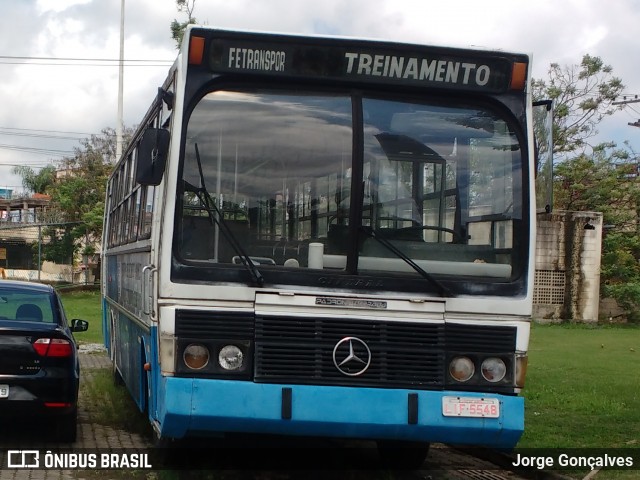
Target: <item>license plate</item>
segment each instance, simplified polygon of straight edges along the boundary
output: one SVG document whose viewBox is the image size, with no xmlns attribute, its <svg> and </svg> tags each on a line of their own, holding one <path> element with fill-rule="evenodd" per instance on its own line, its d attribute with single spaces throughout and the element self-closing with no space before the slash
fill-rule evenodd
<svg viewBox="0 0 640 480">
<path fill-rule="evenodd" d="M 484 418 L 498 418 L 500 415 L 500 403 L 498 399 L 489 398 L 459 397 L 447 396 L 442 398 L 442 415 L 448 417 L 461 417 Z"/>
<path fill-rule="evenodd" d="M 1 385 L 0 386 L 0 398 L 8 398 L 9 394 L 9 385 L 3 384 Z"/>
</svg>

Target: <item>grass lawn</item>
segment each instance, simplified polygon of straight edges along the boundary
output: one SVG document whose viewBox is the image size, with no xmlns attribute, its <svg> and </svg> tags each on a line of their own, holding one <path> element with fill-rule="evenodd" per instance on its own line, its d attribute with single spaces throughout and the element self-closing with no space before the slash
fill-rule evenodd
<svg viewBox="0 0 640 480">
<path fill-rule="evenodd" d="M 525 432 L 517 448 L 564 449 L 583 448 L 606 449 L 628 448 L 640 449 L 640 326 L 541 325 L 533 324 L 531 335 L 527 380 L 523 394 L 525 398 Z M 103 343 L 102 334 L 100 292 L 96 291 L 61 292 L 68 318 L 82 318 L 90 322 L 89 331 L 74 334 L 79 343 Z M 639 471 L 619 471 L 609 470 L 598 473 L 598 479 L 636 479 Z M 105 381 L 99 384 L 111 395 L 115 395 Z M 119 389 L 124 396 L 124 389 Z"/>
<path fill-rule="evenodd" d="M 70 321 L 75 318 L 83 319 L 89 321 L 89 329 L 85 332 L 74 332 L 74 336 L 78 343 L 96 343 L 103 344 L 101 300 L 100 292 L 97 288 L 93 290 L 80 290 L 76 291 L 70 290 L 63 290 L 59 291 L 68 320 Z"/>
<path fill-rule="evenodd" d="M 524 393 L 526 404 L 526 417 L 525 432 L 518 446 L 525 448 L 611 448 L 640 447 L 640 339 L 640 328 L 627 326 L 608 327 L 596 327 L 581 325 L 534 325 L 531 335 L 528 372 Z"/>
<path fill-rule="evenodd" d="M 640 441 L 640 326 L 540 325 L 536 324 L 532 328 L 527 379 L 524 391 L 525 403 L 525 432 L 517 448 L 560 449 L 561 452 L 571 448 L 604 449 L 633 448 L 637 457 Z M 597 479 L 638 479 L 639 470 L 602 470 L 597 475 Z M 581 479 L 589 470 L 570 474 Z"/>
</svg>

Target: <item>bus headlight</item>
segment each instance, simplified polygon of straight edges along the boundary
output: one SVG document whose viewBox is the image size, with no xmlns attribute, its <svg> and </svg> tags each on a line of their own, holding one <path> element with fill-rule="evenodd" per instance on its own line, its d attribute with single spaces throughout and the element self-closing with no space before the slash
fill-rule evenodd
<svg viewBox="0 0 640 480">
<path fill-rule="evenodd" d="M 491 357 L 486 359 L 482 363 L 481 368 L 481 372 L 484 379 L 491 383 L 495 383 L 499 382 L 505 377 L 507 368 L 503 360 L 499 358 L 495 357 Z"/>
<path fill-rule="evenodd" d="M 465 382 L 472 378 L 475 372 L 475 367 L 473 361 L 467 357 L 456 357 L 451 360 L 449 366 L 449 373 L 451 377 L 455 380 L 459 382 Z"/>
<path fill-rule="evenodd" d="M 244 356 L 242 350 L 238 346 L 234 345 L 225 345 L 220 351 L 218 357 L 218 362 L 220 366 L 225 370 L 231 371 L 240 369 L 243 365 Z"/>
<path fill-rule="evenodd" d="M 207 366 L 209 362 L 210 354 L 208 349 L 204 345 L 200 344 L 189 344 L 184 350 L 183 354 L 183 358 L 185 365 L 191 369 L 196 370 L 200 370 Z"/>
</svg>

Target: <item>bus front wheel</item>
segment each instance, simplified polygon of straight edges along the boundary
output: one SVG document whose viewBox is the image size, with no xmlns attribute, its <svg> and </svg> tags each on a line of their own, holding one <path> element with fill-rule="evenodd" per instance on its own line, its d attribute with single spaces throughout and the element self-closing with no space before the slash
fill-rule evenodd
<svg viewBox="0 0 640 480">
<path fill-rule="evenodd" d="M 381 462 L 386 468 L 403 469 L 419 469 L 424 463 L 428 454 L 430 444 L 425 442 L 400 441 L 396 440 L 377 440 L 377 446 L 378 454 Z"/>
</svg>

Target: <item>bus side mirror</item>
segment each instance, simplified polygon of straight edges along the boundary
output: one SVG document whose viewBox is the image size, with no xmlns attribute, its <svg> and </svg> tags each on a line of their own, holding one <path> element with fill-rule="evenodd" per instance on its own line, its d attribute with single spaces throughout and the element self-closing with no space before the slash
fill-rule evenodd
<svg viewBox="0 0 640 480">
<path fill-rule="evenodd" d="M 551 213 L 553 206 L 553 102 L 551 99 L 533 102 L 534 153 L 534 164 L 536 199 L 536 207 L 537 213 Z"/>
<path fill-rule="evenodd" d="M 135 178 L 137 183 L 144 185 L 159 185 L 162 179 L 166 163 L 169 147 L 170 135 L 169 131 L 165 129 L 150 127 L 146 129 L 138 146 L 137 165 Z"/>
</svg>

